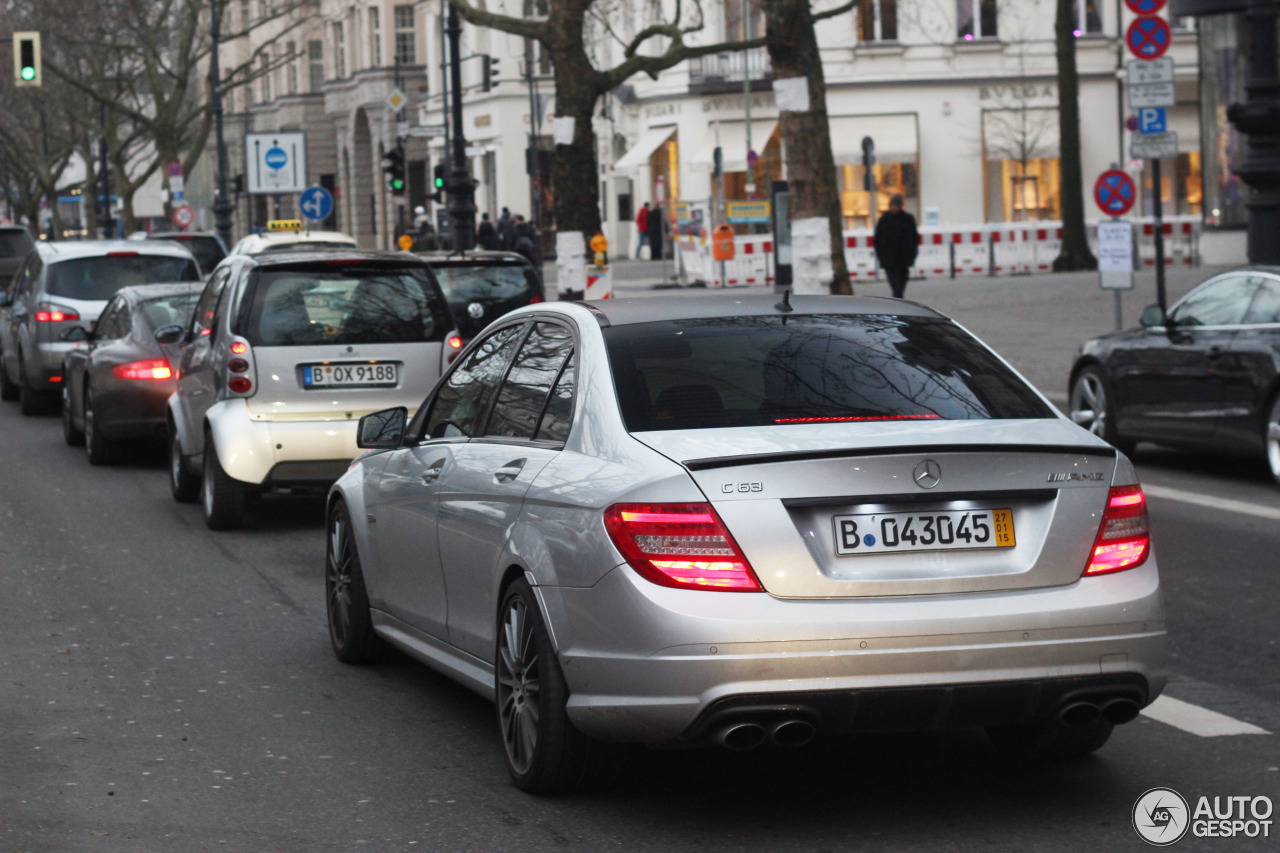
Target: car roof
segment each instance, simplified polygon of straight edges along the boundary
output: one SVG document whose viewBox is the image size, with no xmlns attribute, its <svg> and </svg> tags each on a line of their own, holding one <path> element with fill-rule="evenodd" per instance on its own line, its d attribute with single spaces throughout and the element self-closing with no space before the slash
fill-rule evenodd
<svg viewBox="0 0 1280 853">
<path fill-rule="evenodd" d="M 357 241 L 353 237 L 342 232 L 311 230 L 301 231 L 282 231 L 248 235 L 236 244 L 237 248 L 246 247 L 244 251 L 251 251 L 257 248 L 274 245 L 284 245 L 297 242 L 332 241 L 357 246 Z"/>
<path fill-rule="evenodd" d="M 157 241 L 153 243 L 134 240 L 92 240 L 88 241 L 70 241 L 40 242 L 35 245 L 46 263 L 53 263 L 65 260 L 93 257 L 101 257 L 114 252 L 138 255 L 189 258 L 193 257 L 186 249 L 170 241 Z"/>
<path fill-rule="evenodd" d="M 778 309 L 783 297 L 776 295 L 740 295 L 728 293 L 693 295 L 670 300 L 649 298 L 593 300 L 579 303 L 593 312 L 602 325 L 624 325 L 675 320 L 754 316 L 854 315 L 893 315 L 945 319 L 944 315 L 913 302 L 885 297 L 857 296 L 789 296 L 791 312 Z"/>
<path fill-rule="evenodd" d="M 246 257 L 249 262 L 260 267 L 291 266 L 312 263 L 330 263 L 346 261 L 375 261 L 385 264 L 389 262 L 399 262 L 407 266 L 423 267 L 427 266 L 427 262 L 416 255 L 400 252 L 340 248 L 327 250 L 308 250 L 292 252 L 270 253 Z"/>
<path fill-rule="evenodd" d="M 463 254 L 440 251 L 423 252 L 412 253 L 425 259 L 433 266 L 450 266 L 476 265 L 497 262 L 533 265 L 526 257 L 516 252 L 497 250 L 478 250 Z"/>
<path fill-rule="evenodd" d="M 159 298 L 167 296 L 201 292 L 205 286 L 204 282 L 174 282 L 170 283 L 158 283 L 127 286 L 120 289 L 117 293 L 128 299 L 136 302 Z"/>
</svg>

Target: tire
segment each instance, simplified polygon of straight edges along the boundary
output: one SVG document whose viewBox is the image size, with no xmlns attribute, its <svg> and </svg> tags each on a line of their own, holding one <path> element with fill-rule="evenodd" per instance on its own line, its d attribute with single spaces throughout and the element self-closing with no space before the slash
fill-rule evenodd
<svg viewBox="0 0 1280 853">
<path fill-rule="evenodd" d="M 83 399 L 84 443 L 90 465 L 107 465 L 114 461 L 116 456 L 116 445 L 104 437 L 97 423 L 93 403 L 91 387 L 86 386 Z"/>
<path fill-rule="evenodd" d="M 2 360 L 0 360 L 0 400 L 7 401 L 17 401 L 20 396 L 20 386 L 9 379 L 7 372 L 3 366 Z"/>
<path fill-rule="evenodd" d="M 233 530 L 242 526 L 250 486 L 232 478 L 224 471 L 220 463 L 212 436 L 206 433 L 203 473 L 201 484 L 201 498 L 207 527 L 212 530 Z"/>
<path fill-rule="evenodd" d="M 1054 718 L 1026 726 L 990 727 L 985 731 L 998 752 L 1009 758 L 1027 760 L 1058 760 L 1084 757 L 1096 751 L 1106 743 L 1114 729 L 1114 724 L 1100 719 L 1084 726 L 1075 727 L 1065 725 Z"/>
<path fill-rule="evenodd" d="M 1280 486 L 1280 390 L 1272 399 L 1267 417 L 1264 424 L 1264 437 L 1267 458 L 1271 475 L 1276 484 Z"/>
<path fill-rule="evenodd" d="M 67 445 L 76 447 L 85 445 L 85 436 L 82 430 L 75 427 L 72 418 L 72 407 L 69 400 L 69 389 L 65 386 L 62 390 L 62 411 L 61 416 L 64 440 Z"/>
<path fill-rule="evenodd" d="M 592 740 L 574 729 L 565 710 L 570 694 L 531 587 L 521 578 L 507 587 L 499 612 L 495 672 L 498 722 L 508 769 L 516 786 L 529 793 L 545 794 L 602 788 L 617 779 L 625 754 L 623 746 Z"/>
<path fill-rule="evenodd" d="M 1116 420 L 1111 385 L 1099 367 L 1090 365 L 1081 369 L 1072 382 L 1069 400 L 1069 415 L 1073 422 L 1106 441 L 1123 453 L 1131 454 L 1137 442 L 1119 437 L 1115 427 Z"/>
<path fill-rule="evenodd" d="M 180 503 L 195 503 L 200 497 L 201 479 L 188 469 L 176 432 L 175 425 L 169 424 L 169 478 L 172 497 Z"/>
<path fill-rule="evenodd" d="M 350 664 L 366 664 L 384 659 L 389 648 L 373 629 L 367 592 L 349 513 L 344 503 L 338 500 L 329 515 L 325 568 L 325 588 L 327 619 L 332 648 L 339 661 Z"/>
</svg>

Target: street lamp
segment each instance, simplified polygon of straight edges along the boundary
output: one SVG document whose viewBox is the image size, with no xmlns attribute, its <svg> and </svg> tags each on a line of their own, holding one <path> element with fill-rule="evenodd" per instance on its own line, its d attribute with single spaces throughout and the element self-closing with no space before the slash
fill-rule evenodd
<svg viewBox="0 0 1280 853">
<path fill-rule="evenodd" d="M 211 13 L 211 33 L 212 49 L 210 65 L 210 73 L 212 81 L 212 109 L 214 116 L 217 165 L 216 170 L 217 189 L 213 207 L 215 219 L 215 227 L 219 236 L 228 247 L 231 243 L 231 217 L 233 206 L 228 197 L 228 158 L 224 136 L 222 96 L 219 66 L 219 52 L 220 18 L 218 0 L 209 0 Z"/>
</svg>

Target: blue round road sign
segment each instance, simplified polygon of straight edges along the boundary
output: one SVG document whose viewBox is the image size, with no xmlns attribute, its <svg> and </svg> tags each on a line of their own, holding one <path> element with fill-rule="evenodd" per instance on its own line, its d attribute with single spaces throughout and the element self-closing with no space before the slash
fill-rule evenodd
<svg viewBox="0 0 1280 853">
<path fill-rule="evenodd" d="M 1162 11 L 1168 0 L 1125 0 L 1125 4 L 1132 13 L 1139 15 L 1152 15 Z"/>
<path fill-rule="evenodd" d="M 284 149 L 277 146 L 268 150 L 264 156 L 264 161 L 269 168 L 276 170 L 284 168 L 288 161 L 288 156 Z"/>
<path fill-rule="evenodd" d="M 1171 32 L 1169 26 L 1161 17 L 1144 17 L 1133 20 L 1126 33 L 1126 42 L 1131 53 L 1139 59 L 1152 60 L 1159 58 L 1167 51 L 1171 43 Z"/>
<path fill-rule="evenodd" d="M 1125 172 L 1118 170 L 1110 170 L 1103 173 L 1097 180 L 1094 190 L 1095 201 L 1104 212 L 1113 216 L 1121 216 L 1128 212 L 1133 206 L 1136 199 L 1136 189 L 1132 179 Z"/>
<path fill-rule="evenodd" d="M 309 188 L 302 193 L 299 202 L 299 207 L 304 217 L 311 220 L 321 220 L 327 218 L 333 210 L 333 197 L 324 187 L 315 186 Z"/>
</svg>

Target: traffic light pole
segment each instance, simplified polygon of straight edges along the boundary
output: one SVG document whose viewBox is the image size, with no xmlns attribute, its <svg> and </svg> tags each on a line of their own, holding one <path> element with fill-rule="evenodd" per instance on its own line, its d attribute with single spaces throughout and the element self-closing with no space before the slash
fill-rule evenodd
<svg viewBox="0 0 1280 853">
<path fill-rule="evenodd" d="M 219 66 L 219 39 L 220 35 L 219 6 L 216 0 L 210 0 L 212 49 L 210 57 L 210 73 L 212 81 L 212 108 L 215 126 L 216 158 L 216 177 L 217 191 L 213 206 L 216 231 L 226 246 L 232 246 L 231 232 L 233 205 L 228 194 L 228 156 L 224 137 L 222 93 Z"/>
<path fill-rule="evenodd" d="M 452 128 L 453 132 L 450 161 L 450 175 L 446 185 L 447 205 L 454 229 L 454 251 L 469 251 L 475 248 L 475 221 L 476 207 L 474 198 L 475 186 L 468 171 L 463 116 L 460 44 L 461 28 L 457 9 L 450 4 L 448 15 L 447 33 L 450 47 L 450 81 L 452 104 Z"/>
<path fill-rule="evenodd" d="M 396 230 L 397 238 L 406 233 L 406 212 L 407 186 L 402 186 L 398 200 L 393 193 L 393 200 L 396 205 Z M 396 111 L 395 117 L 396 127 L 396 148 L 398 155 L 397 160 L 404 169 L 405 160 L 404 143 L 401 137 L 399 128 L 404 119 L 404 108 Z M 401 61 L 398 49 L 394 57 L 394 85 L 397 91 L 400 90 L 402 81 L 400 67 Z"/>
</svg>

